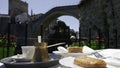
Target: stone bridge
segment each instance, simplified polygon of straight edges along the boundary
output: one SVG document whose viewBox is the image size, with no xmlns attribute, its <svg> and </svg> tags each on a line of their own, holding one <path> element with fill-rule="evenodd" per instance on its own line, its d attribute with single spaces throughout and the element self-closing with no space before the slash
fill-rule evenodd
<svg viewBox="0 0 120 68">
<path fill-rule="evenodd" d="M 72 16 L 78 19 L 79 19 L 79 10 L 78 5 L 70 5 L 72 6 L 68 6 L 56 7 L 50 10 L 45 14 L 43 15 L 32 24 L 33 26 L 34 24 L 33 28 L 35 29 L 31 29 L 35 32 L 31 32 L 36 34 L 32 34 L 38 36 L 39 34 L 40 36 L 42 32 L 41 31 L 41 24 L 43 27 L 43 32 L 45 28 L 48 27 L 49 24 L 54 20 L 61 16 L 66 15 Z M 73 24 L 74 24 L 74 23 L 73 22 Z M 28 32 L 29 32 L 29 31 L 28 30 Z"/>
</svg>

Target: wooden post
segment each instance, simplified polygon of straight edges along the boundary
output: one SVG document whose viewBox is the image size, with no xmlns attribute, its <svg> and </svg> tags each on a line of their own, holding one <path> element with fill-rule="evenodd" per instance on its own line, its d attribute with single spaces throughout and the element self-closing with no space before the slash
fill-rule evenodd
<svg viewBox="0 0 120 68">
<path fill-rule="evenodd" d="M 90 43 L 89 47 L 91 47 L 91 28 L 89 28 L 89 45 Z"/>
<path fill-rule="evenodd" d="M 27 46 L 27 35 L 28 37 L 27 33 L 28 35 L 27 27 L 28 29 L 28 24 L 29 23 L 25 22 L 25 46 Z"/>
<path fill-rule="evenodd" d="M 8 41 L 7 46 L 7 57 L 9 57 L 10 48 L 9 50 L 10 44 L 10 34 L 11 24 L 12 23 L 8 22 L 8 31 L 7 38 L 8 36 L 7 41 Z"/>
<path fill-rule="evenodd" d="M 117 45 L 118 36 L 117 38 L 117 28 L 115 31 L 115 39 L 116 43 L 115 48 L 119 47 Z"/>
<path fill-rule="evenodd" d="M 41 25 L 40 28 L 41 32 L 40 30 L 41 39 L 41 42 L 43 42 L 43 25 Z"/>
<path fill-rule="evenodd" d="M 80 20 L 80 13 L 79 16 L 79 45 L 80 47 L 81 35 L 81 29 L 80 22 L 81 18 Z"/>
</svg>

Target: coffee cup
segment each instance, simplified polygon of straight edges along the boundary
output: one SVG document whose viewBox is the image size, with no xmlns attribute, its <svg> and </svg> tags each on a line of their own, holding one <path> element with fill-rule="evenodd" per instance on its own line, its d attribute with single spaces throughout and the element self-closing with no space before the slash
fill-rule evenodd
<svg viewBox="0 0 120 68">
<path fill-rule="evenodd" d="M 31 59 L 29 60 L 33 59 L 33 58 L 35 51 L 35 46 L 24 46 L 20 47 L 22 48 L 22 54 L 25 59 Z"/>
</svg>

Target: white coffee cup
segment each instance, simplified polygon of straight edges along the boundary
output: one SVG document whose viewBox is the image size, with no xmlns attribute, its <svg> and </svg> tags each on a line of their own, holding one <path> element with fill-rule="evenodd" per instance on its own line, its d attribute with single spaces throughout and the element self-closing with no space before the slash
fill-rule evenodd
<svg viewBox="0 0 120 68">
<path fill-rule="evenodd" d="M 24 58 L 28 59 L 32 59 L 34 55 L 35 51 L 35 46 L 23 46 L 21 47 L 22 49 L 22 54 Z"/>
</svg>

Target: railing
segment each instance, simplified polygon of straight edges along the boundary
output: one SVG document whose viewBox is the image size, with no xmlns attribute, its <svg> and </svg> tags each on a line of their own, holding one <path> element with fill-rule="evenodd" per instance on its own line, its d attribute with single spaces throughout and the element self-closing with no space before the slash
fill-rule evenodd
<svg viewBox="0 0 120 68">
<path fill-rule="evenodd" d="M 114 30 L 114 38 L 113 41 L 110 39 L 110 35 L 108 35 L 108 37 L 105 38 L 103 36 L 101 36 L 101 31 L 100 30 L 98 31 L 98 35 L 97 36 L 99 37 L 96 39 L 98 44 L 96 46 L 98 47 L 95 48 L 100 49 L 101 48 L 101 44 L 104 44 L 105 45 L 105 48 L 111 48 L 111 46 L 110 45 L 111 43 L 110 42 L 114 42 L 113 48 L 118 48 L 118 31 L 117 30 Z M 9 46 L 6 46 L 6 47 L 0 47 L 0 54 L 3 55 L 0 57 L 0 59 L 14 54 L 15 47 L 9 47 Z M 82 36 L 81 38 L 78 39 L 74 39 L 74 41 L 73 42 L 77 43 L 78 46 L 81 46 L 81 44 L 84 44 L 80 42 L 84 41 L 84 43 L 89 43 L 87 45 L 91 47 L 93 46 L 92 41 L 96 40 L 92 38 L 92 35 L 91 32 L 88 32 L 89 33 L 86 41 Z M 55 38 L 52 38 L 53 40 L 64 40 L 63 42 L 65 41 L 65 42 L 67 42 L 66 45 L 68 42 L 70 42 L 70 39 L 55 39 Z M 36 41 L 37 42 L 37 38 L 27 38 L 27 41 L 28 39 L 33 40 L 34 39 L 35 41 L 32 41 L 35 42 Z M 101 39 L 104 39 L 104 42 L 101 41 Z M 47 38 L 44 38 L 43 40 L 46 40 L 47 39 L 48 40 Z M 8 55 L 8 53 L 7 52 L 12 53 Z M 13 49 L 11 50 L 11 49 Z M 10 52 L 10 51 L 12 51 Z M 25 39 L 24 39 L 25 40 Z M 72 45 L 72 44 L 71 45 Z M 8 50 L 9 49 L 9 50 Z"/>
<path fill-rule="evenodd" d="M 105 44 L 105 48 L 120 48 L 120 46 L 118 46 L 119 43 L 118 41 L 120 40 L 118 39 L 118 31 L 115 29 L 114 32 L 109 32 L 109 31 L 106 32 L 107 34 L 105 35 L 105 33 L 102 33 L 102 31 L 99 29 L 96 31 L 97 34 L 94 36 L 92 33 L 92 30 L 90 28 L 87 36 L 85 36 L 87 38 L 87 42 L 89 42 L 89 45 L 91 47 L 92 44 L 91 44 L 91 40 L 98 40 L 97 48 L 99 49 L 101 47 L 101 44 L 103 44 L 104 43 Z M 79 38 L 80 41 L 85 40 L 83 39 L 84 37 L 81 37 Z M 97 38 L 95 38 L 95 36 L 97 36 Z M 111 37 L 111 35 L 113 36 Z M 104 42 L 103 42 L 104 39 Z M 94 36 L 94 37 L 93 36 Z"/>
</svg>

